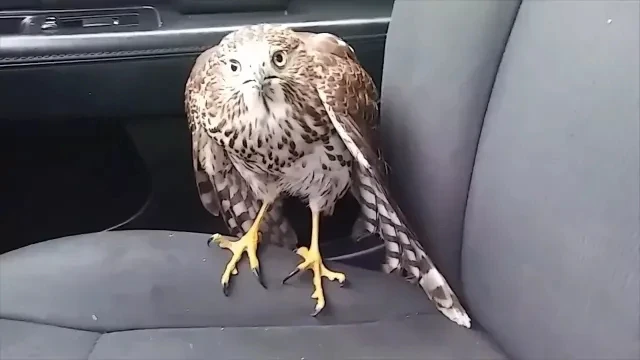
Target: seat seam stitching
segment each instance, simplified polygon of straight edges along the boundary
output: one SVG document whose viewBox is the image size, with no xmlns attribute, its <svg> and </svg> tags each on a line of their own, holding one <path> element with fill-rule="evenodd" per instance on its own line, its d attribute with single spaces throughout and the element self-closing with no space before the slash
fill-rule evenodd
<svg viewBox="0 0 640 360">
<path fill-rule="evenodd" d="M 467 194 L 464 205 L 464 210 L 462 220 L 462 229 L 460 241 L 458 269 L 461 289 L 466 296 L 464 283 L 462 254 L 465 241 L 465 236 L 466 220 L 471 187 L 474 175 L 480 143 L 484 129 L 484 125 L 496 83 L 505 54 L 516 22 L 521 8 L 523 0 L 520 0 L 516 10 L 514 12 L 509 31 L 505 39 L 499 61 L 497 65 L 487 100 L 480 127 L 476 144 L 470 173 L 467 188 Z M 487 339 L 508 359 L 509 357 L 503 346 L 487 329 L 483 329 Z M 468 298 L 464 296 L 466 302 L 468 307 Z"/>
<path fill-rule="evenodd" d="M 488 96 L 481 122 L 474 153 L 471 169 L 467 186 L 466 197 L 463 208 L 464 210 L 462 220 L 462 229 L 460 245 L 458 257 L 460 259 L 458 269 L 460 276 L 462 289 L 464 292 L 464 282 L 462 268 L 462 253 L 465 241 L 464 236 L 464 232 L 466 225 L 466 221 L 469 198 L 470 191 L 477 159 L 478 151 L 484 128 L 484 124 L 491 100 L 495 85 L 506 50 L 517 18 L 523 1 L 521 0 L 518 7 L 514 13 L 510 28 L 503 45 L 503 50 L 495 70 L 495 73 Z"/>
<path fill-rule="evenodd" d="M 104 334 L 105 333 L 98 333 L 99 335 L 95 340 L 92 346 L 91 347 L 89 352 L 87 356 L 87 360 L 90 360 L 95 349 L 99 340 L 101 339 Z"/>
<path fill-rule="evenodd" d="M 379 323 L 389 321 L 401 321 L 414 316 L 442 316 L 436 312 L 430 312 L 422 311 L 420 312 L 412 312 L 411 315 L 407 314 L 399 314 L 396 316 L 373 320 L 357 321 L 346 323 L 312 325 L 314 324 L 288 325 L 260 325 L 238 326 L 201 325 L 197 326 L 171 326 L 157 327 L 135 328 L 129 328 L 111 331 L 105 330 L 93 330 L 38 321 L 15 318 L 4 316 L 0 317 L 0 320 L 5 320 L 14 321 L 46 326 L 56 327 L 70 330 L 94 333 L 100 335 L 99 338 L 103 335 L 113 333 L 133 331 L 150 330 L 183 329 L 196 329 L 219 328 L 237 329 L 248 328 L 291 328 L 314 327 L 322 327 L 347 326 Z"/>
<path fill-rule="evenodd" d="M 89 332 L 98 334 L 102 334 L 102 332 L 69 326 L 62 325 L 40 321 L 29 320 L 21 318 L 16 317 L 12 317 L 2 316 L 0 320 L 6 320 L 20 322 L 28 323 L 38 325 L 48 326 L 77 331 Z"/>
</svg>

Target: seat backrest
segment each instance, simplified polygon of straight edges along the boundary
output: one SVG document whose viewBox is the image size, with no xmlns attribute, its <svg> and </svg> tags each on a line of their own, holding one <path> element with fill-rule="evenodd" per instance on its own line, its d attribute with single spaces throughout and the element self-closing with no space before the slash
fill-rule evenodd
<svg viewBox="0 0 640 360">
<path fill-rule="evenodd" d="M 418 234 L 430 240 L 425 242 L 426 249 L 455 290 L 460 293 L 460 257 L 465 206 L 479 135 L 496 73 L 519 5 L 518 1 L 430 1 L 396 0 L 387 38 L 381 95 L 381 113 L 385 159 L 390 163 L 392 174 L 390 181 L 406 215 Z"/>
<path fill-rule="evenodd" d="M 391 181 L 398 199 L 445 275 L 463 282 L 455 289 L 463 296 L 476 324 L 482 326 L 511 357 L 521 359 L 640 359 L 640 57 L 640 1 L 576 1 L 428 1 L 396 0 L 388 37 L 382 92 L 382 125 L 385 136 L 385 153 L 392 169 Z"/>
</svg>

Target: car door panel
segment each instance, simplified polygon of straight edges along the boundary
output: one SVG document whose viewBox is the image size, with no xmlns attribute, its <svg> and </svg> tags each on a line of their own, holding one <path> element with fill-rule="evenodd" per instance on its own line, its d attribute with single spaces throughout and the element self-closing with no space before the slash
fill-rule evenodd
<svg viewBox="0 0 640 360">
<path fill-rule="evenodd" d="M 83 186 L 58 184 L 58 188 L 70 201 L 99 187 L 97 183 L 120 176 L 119 187 L 136 186 L 116 194 L 101 194 L 89 213 L 92 218 L 110 218 L 109 222 L 87 221 L 69 216 L 56 218 L 56 206 L 49 204 L 49 212 L 56 221 L 55 229 L 8 225 L 19 240 L 3 245 L 3 251 L 53 237 L 112 228 L 151 228 L 205 232 L 224 231 L 222 223 L 204 210 L 198 199 L 191 168 L 189 135 L 184 117 L 183 102 L 184 84 L 196 56 L 218 42 L 224 35 L 243 25 L 264 22 L 284 23 L 297 29 L 318 32 L 330 32 L 342 37 L 355 49 L 362 63 L 380 87 L 385 39 L 393 1 L 334 1 L 292 0 L 285 11 L 186 14 L 168 5 L 103 9 L 49 11 L 22 9 L 1 13 L 5 17 L 28 16 L 39 26 L 25 34 L 0 35 L 0 123 L 7 154 L 14 154 L 4 163 L 9 172 L 27 177 L 38 177 L 38 166 L 47 166 L 53 171 L 70 167 L 69 163 L 25 165 L 30 153 L 43 150 L 36 145 L 24 146 L 34 140 L 47 137 L 46 146 L 75 147 L 71 153 L 87 153 L 96 142 L 95 134 L 111 134 L 114 144 L 132 143 L 132 147 L 118 146 L 109 156 L 129 165 L 102 169 L 99 175 L 94 169 L 84 193 L 76 189 Z M 358 208 L 353 199 L 345 199 L 338 206 L 334 216 L 323 221 L 323 245 L 331 257 L 352 258 L 352 254 L 378 245 L 377 241 L 369 240 L 356 244 L 338 240 L 348 236 Z M 309 216 L 300 203 L 294 201 L 287 205 L 303 244 L 308 236 Z M 126 14 L 137 14 L 138 27 L 111 29 L 100 22 L 110 19 L 125 19 Z M 103 214 L 109 209 L 121 209 L 112 201 L 129 202 L 135 197 L 137 202 L 120 215 L 122 224 Z M 13 205 L 33 189 L 13 177 L 2 186 L 21 188 L 13 193 Z M 65 21 L 73 25 L 46 32 L 42 30 L 43 18 L 55 16 L 59 25 Z M 78 222 L 93 224 L 87 227 L 78 226 Z M 128 168 L 137 170 L 114 175 Z M 5 214 L 16 211 L 5 208 Z"/>
<path fill-rule="evenodd" d="M 364 12 L 368 17 L 357 18 L 353 8 L 353 18 L 345 18 L 345 11 L 337 11 L 330 6 L 324 10 L 320 3 L 290 15 L 266 13 L 245 13 L 184 16 L 169 10 L 156 10 L 163 27 L 152 31 L 111 32 L 53 35 L 40 34 L 31 36 L 17 35 L 0 37 L 0 69 L 2 97 L 0 103 L 4 117 L 12 119 L 50 117 L 76 117 L 111 116 L 182 115 L 182 93 L 185 80 L 196 56 L 219 41 L 226 34 L 239 26 L 259 22 L 277 22 L 289 24 L 295 28 L 318 32 L 331 32 L 344 38 L 356 51 L 364 66 L 379 84 L 381 80 L 381 70 L 385 36 L 390 14 L 390 5 L 388 1 Z M 58 101 L 57 88 L 61 83 L 65 83 L 64 101 Z M 25 103 L 31 111 L 25 111 Z"/>
</svg>

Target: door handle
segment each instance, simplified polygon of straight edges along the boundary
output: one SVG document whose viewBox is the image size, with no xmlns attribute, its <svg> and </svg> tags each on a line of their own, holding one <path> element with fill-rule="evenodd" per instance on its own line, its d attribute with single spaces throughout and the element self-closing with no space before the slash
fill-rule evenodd
<svg viewBox="0 0 640 360">
<path fill-rule="evenodd" d="M 133 27 L 140 25 L 139 13 L 128 13 L 126 14 L 89 15 L 71 16 L 46 16 L 42 22 L 40 29 L 45 32 L 55 31 L 65 29 L 74 30 L 86 28 L 107 27 Z"/>
<path fill-rule="evenodd" d="M 18 23 L 2 33 L 10 34 L 35 35 L 41 34 L 60 35 L 68 35 L 112 31 L 145 31 L 157 29 L 162 25 L 159 13 L 152 7 L 132 7 L 128 8 L 98 9 L 92 10 L 65 10 L 43 11 L 13 12 L 8 16 L 0 16 L 0 25 L 8 24 L 0 28 L 11 26 L 10 20 Z"/>
</svg>

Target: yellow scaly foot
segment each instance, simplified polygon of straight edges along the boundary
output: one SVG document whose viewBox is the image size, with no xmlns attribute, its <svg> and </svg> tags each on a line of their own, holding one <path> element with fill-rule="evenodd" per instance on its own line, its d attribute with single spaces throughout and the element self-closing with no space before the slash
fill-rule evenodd
<svg viewBox="0 0 640 360">
<path fill-rule="evenodd" d="M 292 277 L 299 273 L 300 271 L 309 270 L 313 271 L 313 281 L 314 291 L 310 297 L 317 300 L 314 312 L 310 315 L 315 316 L 319 314 L 325 306 L 326 303 L 322 283 L 322 278 L 325 277 L 332 281 L 337 280 L 343 286 L 346 280 L 345 274 L 329 270 L 323 263 L 319 250 L 318 241 L 319 218 L 319 214 L 313 212 L 312 225 L 312 235 L 310 248 L 301 247 L 296 250 L 296 253 L 301 256 L 304 260 L 283 280 L 283 284 Z"/>
<path fill-rule="evenodd" d="M 267 208 L 267 204 L 263 204 L 251 227 L 247 233 L 241 238 L 226 236 L 219 234 L 214 234 L 208 241 L 209 247 L 213 243 L 218 245 L 221 248 L 231 250 L 232 256 L 226 266 L 221 278 L 221 282 L 224 295 L 229 296 L 229 288 L 231 276 L 238 274 L 237 265 L 245 251 L 248 255 L 250 267 L 254 275 L 265 289 L 267 288 L 262 279 L 259 266 L 259 262 L 257 254 L 257 250 L 260 239 L 259 225 Z"/>
</svg>

